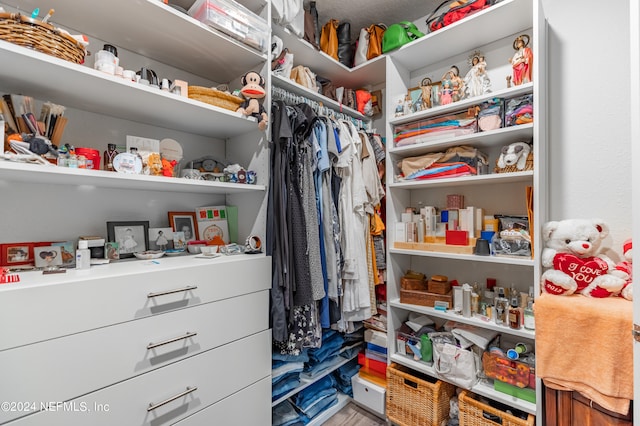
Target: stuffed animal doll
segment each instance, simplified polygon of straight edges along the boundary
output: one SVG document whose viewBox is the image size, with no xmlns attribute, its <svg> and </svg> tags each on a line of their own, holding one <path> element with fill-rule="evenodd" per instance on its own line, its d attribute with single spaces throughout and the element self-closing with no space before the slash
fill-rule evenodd
<svg viewBox="0 0 640 426">
<path fill-rule="evenodd" d="M 541 276 L 541 287 L 544 292 L 556 295 L 562 295 L 581 294 L 588 297 L 603 298 L 618 294 L 625 284 L 625 280 L 612 272 L 615 266 L 612 261 L 601 252 L 600 247 L 603 240 L 609 233 L 608 225 L 599 219 L 569 219 L 560 221 L 552 221 L 545 224 L 542 229 L 542 235 L 545 245 L 541 256 L 542 266 L 548 268 Z"/>
<path fill-rule="evenodd" d="M 615 264 L 615 269 L 612 273 L 624 279 L 625 283 L 620 293 L 621 296 L 628 300 L 633 300 L 632 270 L 633 269 L 632 262 L 632 240 L 630 239 L 623 242 L 623 254 L 624 260 Z"/>
<path fill-rule="evenodd" d="M 258 122 L 258 126 L 260 130 L 265 130 L 268 123 L 268 116 L 264 107 L 264 106 L 258 101 L 266 96 L 265 85 L 264 78 L 256 72 L 250 71 L 245 74 L 241 80 L 242 88 L 240 91 L 245 98 L 245 100 L 236 111 L 248 116 L 250 115 L 256 118 Z"/>
<path fill-rule="evenodd" d="M 527 158 L 531 151 L 531 147 L 528 143 L 522 142 L 515 142 L 511 144 L 503 147 L 497 162 L 497 168 L 503 168 L 515 165 L 518 171 L 521 171 L 525 169 Z"/>
</svg>

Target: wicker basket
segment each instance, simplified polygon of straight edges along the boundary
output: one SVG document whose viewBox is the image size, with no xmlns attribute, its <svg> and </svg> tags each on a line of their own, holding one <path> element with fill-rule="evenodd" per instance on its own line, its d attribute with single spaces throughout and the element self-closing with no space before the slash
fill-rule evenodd
<svg viewBox="0 0 640 426">
<path fill-rule="evenodd" d="M 501 168 L 497 167 L 497 159 L 496 161 L 496 165 L 494 169 L 494 173 L 512 173 L 525 171 L 529 171 L 533 170 L 534 165 L 533 161 L 534 161 L 532 151 L 528 155 L 525 166 L 524 170 L 518 170 L 517 165 L 512 165 Z"/>
<path fill-rule="evenodd" d="M 441 422 L 449 416 L 449 402 L 455 391 L 455 386 L 410 370 L 403 366 L 393 363 L 387 369 L 387 387 L 386 404 L 387 416 L 391 422 L 400 426 L 440 426 Z"/>
<path fill-rule="evenodd" d="M 198 86 L 188 86 L 188 97 L 192 99 L 207 103 L 218 107 L 230 110 L 235 111 L 239 108 L 243 101 L 243 99 L 238 97 L 216 89 Z"/>
<path fill-rule="evenodd" d="M 527 419 L 522 419 L 490 406 L 474 399 L 468 391 L 463 390 L 458 397 L 459 401 L 459 426 L 494 426 L 498 425 L 507 426 L 535 426 L 535 416 L 528 414 Z M 490 416 L 495 416 L 495 421 L 490 420 Z"/>
<path fill-rule="evenodd" d="M 83 45 L 73 38 L 61 32 L 53 26 L 17 13 L 0 13 L 0 39 L 12 43 L 72 62 L 80 64 L 84 62 L 86 51 Z"/>
</svg>

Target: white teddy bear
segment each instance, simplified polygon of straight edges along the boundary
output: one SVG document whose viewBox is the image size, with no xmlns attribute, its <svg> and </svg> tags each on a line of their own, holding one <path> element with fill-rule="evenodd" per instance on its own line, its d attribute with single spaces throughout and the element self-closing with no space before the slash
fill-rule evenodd
<svg viewBox="0 0 640 426">
<path fill-rule="evenodd" d="M 542 253 L 542 266 L 548 268 L 541 276 L 541 287 L 544 292 L 556 295 L 569 295 L 577 293 L 590 297 L 601 298 L 619 294 L 625 284 L 624 279 L 611 273 L 616 268 L 611 259 L 599 252 L 602 241 L 609 233 L 608 225 L 599 219 L 570 219 L 561 221 L 552 221 L 545 224 L 542 229 L 542 236 L 546 245 Z"/>
<path fill-rule="evenodd" d="M 522 142 L 515 142 L 502 148 L 501 153 L 496 164 L 500 168 L 504 168 L 508 166 L 516 165 L 517 170 L 524 170 L 528 156 L 531 151 L 531 147 L 528 143 Z"/>
</svg>

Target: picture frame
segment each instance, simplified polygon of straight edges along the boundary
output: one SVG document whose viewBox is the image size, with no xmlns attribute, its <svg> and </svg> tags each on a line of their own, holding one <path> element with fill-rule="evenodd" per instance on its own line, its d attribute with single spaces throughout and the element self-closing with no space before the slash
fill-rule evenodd
<svg viewBox="0 0 640 426">
<path fill-rule="evenodd" d="M 34 247 L 34 251 L 35 265 L 38 268 L 44 268 L 62 266 L 63 263 L 61 247 L 59 246 L 42 246 L 38 247 Z"/>
<path fill-rule="evenodd" d="M 34 243 L 30 242 L 19 242 L 17 243 L 12 243 L 0 244 L 0 261 L 1 266 L 13 266 L 34 264 L 34 254 L 33 256 Z"/>
<path fill-rule="evenodd" d="M 407 94 L 410 100 L 410 113 L 417 112 L 422 110 L 422 87 L 414 87 L 409 89 Z"/>
<path fill-rule="evenodd" d="M 174 233 L 171 227 L 164 228 L 149 228 L 149 250 L 162 250 L 173 249 L 173 245 Z"/>
<path fill-rule="evenodd" d="M 118 254 L 120 259 L 134 257 L 134 252 L 142 252 L 148 250 L 149 242 L 148 232 L 149 226 L 149 221 L 119 221 L 117 222 L 107 222 L 107 229 L 108 241 L 118 243 Z"/>
<path fill-rule="evenodd" d="M 52 243 L 52 246 L 59 246 L 61 251 L 61 258 L 62 262 L 61 266 L 67 268 L 74 268 L 76 263 L 75 252 L 76 249 L 74 241 L 62 241 L 60 242 L 56 242 Z"/>
<path fill-rule="evenodd" d="M 184 241 L 194 241 L 198 239 L 198 230 L 197 217 L 195 211 L 190 212 L 168 212 L 169 222 L 174 232 L 184 232 Z"/>
</svg>

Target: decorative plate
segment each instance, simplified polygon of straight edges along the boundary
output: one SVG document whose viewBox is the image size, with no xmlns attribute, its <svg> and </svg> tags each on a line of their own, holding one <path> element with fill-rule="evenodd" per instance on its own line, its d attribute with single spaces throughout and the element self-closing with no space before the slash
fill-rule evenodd
<svg viewBox="0 0 640 426">
<path fill-rule="evenodd" d="M 128 153 L 119 153 L 113 160 L 113 166 L 116 171 L 121 173 L 134 174 L 141 174 L 143 166 L 141 158 L 136 155 Z"/>
<path fill-rule="evenodd" d="M 165 252 L 163 251 L 146 251 L 142 252 L 137 252 L 133 254 L 139 259 L 156 259 L 161 257 L 164 256 Z"/>
</svg>

